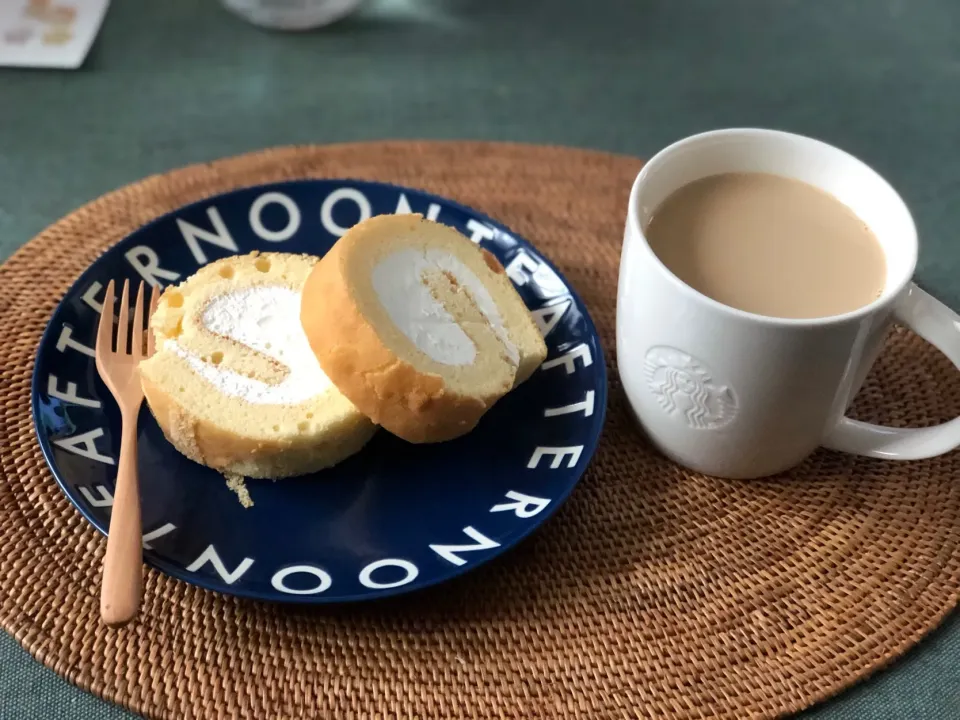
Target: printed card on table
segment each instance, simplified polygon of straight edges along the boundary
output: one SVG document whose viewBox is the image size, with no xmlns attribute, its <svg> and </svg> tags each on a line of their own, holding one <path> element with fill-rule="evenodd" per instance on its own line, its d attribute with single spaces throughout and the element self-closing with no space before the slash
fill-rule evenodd
<svg viewBox="0 0 960 720">
<path fill-rule="evenodd" d="M 0 66 L 74 69 L 81 66 L 96 36 L 110 0 L 0 0 Z"/>
</svg>

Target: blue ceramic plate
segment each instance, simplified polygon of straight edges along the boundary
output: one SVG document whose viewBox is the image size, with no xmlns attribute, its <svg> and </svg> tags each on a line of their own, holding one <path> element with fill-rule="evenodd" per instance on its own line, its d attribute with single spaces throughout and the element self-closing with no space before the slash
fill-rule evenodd
<svg viewBox="0 0 960 720">
<path fill-rule="evenodd" d="M 359 181 L 314 180 L 241 189 L 192 204 L 150 223 L 108 250 L 76 281 L 56 310 L 39 346 L 32 390 L 34 418 L 41 447 L 59 485 L 84 516 L 102 533 L 108 526 L 120 439 L 118 410 L 96 371 L 92 352 L 104 286 L 110 279 L 138 281 L 143 276 L 165 284 L 186 278 L 204 263 L 232 254 L 261 250 L 323 254 L 362 216 L 414 211 L 452 226 L 497 255 L 544 331 L 550 355 L 531 379 L 492 408 L 473 432 L 455 441 L 430 445 L 410 445 L 381 430 L 357 456 L 312 476 L 278 481 L 246 480 L 255 506 L 245 510 L 220 474 L 185 459 L 169 445 L 145 406 L 139 423 L 139 463 L 146 562 L 171 576 L 215 591 L 266 600 L 317 603 L 369 599 L 414 590 L 448 580 L 500 554 L 534 531 L 568 497 L 597 448 L 606 406 L 606 372 L 597 332 L 582 303 L 555 269 L 526 242 L 487 217 L 451 201 L 407 188 Z"/>
</svg>

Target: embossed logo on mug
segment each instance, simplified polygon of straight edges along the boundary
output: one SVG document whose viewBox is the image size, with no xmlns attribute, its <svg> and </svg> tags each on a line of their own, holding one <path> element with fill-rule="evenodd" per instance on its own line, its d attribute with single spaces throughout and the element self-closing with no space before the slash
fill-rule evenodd
<svg viewBox="0 0 960 720">
<path fill-rule="evenodd" d="M 705 364 L 685 352 L 666 346 L 656 346 L 649 349 L 645 358 L 645 373 L 649 387 L 660 405 L 667 414 L 679 417 L 693 429 L 715 429 L 726 425 L 735 418 L 738 408 L 736 396 L 731 388 L 715 380 L 711 371 Z"/>
</svg>

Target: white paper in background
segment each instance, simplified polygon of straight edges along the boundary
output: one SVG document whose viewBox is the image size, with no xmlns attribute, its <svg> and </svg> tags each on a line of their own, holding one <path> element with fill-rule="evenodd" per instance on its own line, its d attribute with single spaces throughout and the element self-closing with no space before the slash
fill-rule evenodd
<svg viewBox="0 0 960 720">
<path fill-rule="evenodd" d="M 97 34 L 110 0 L 0 0 L 0 66 L 74 69 L 81 66 Z"/>
</svg>

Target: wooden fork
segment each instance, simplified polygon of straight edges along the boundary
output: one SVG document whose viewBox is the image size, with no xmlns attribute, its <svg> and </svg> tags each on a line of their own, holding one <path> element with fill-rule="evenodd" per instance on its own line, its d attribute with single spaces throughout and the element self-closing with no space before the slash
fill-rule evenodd
<svg viewBox="0 0 960 720">
<path fill-rule="evenodd" d="M 152 355 L 155 349 L 153 335 L 144 324 L 144 283 L 140 283 L 135 306 L 132 329 L 128 342 L 129 304 L 129 281 L 124 283 L 118 320 L 115 346 L 113 340 L 114 281 L 110 281 L 106 290 L 97 336 L 95 355 L 98 372 L 120 408 L 122 420 L 121 449 L 102 574 L 101 595 L 101 617 L 108 626 L 119 627 L 129 622 L 138 612 L 142 589 L 142 534 L 137 465 L 137 421 L 143 398 L 138 366 L 141 360 Z M 147 325 L 159 301 L 159 293 L 153 287 Z"/>
</svg>

